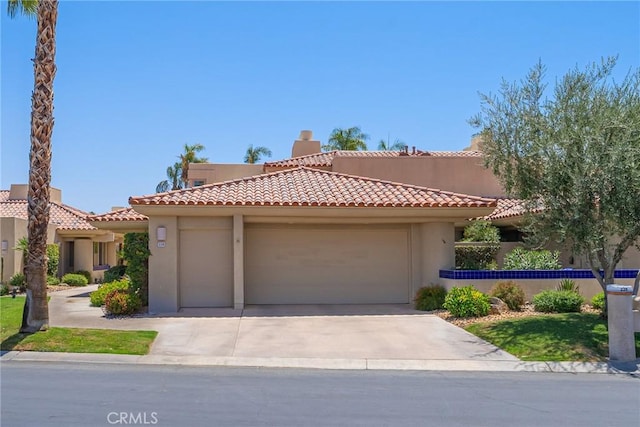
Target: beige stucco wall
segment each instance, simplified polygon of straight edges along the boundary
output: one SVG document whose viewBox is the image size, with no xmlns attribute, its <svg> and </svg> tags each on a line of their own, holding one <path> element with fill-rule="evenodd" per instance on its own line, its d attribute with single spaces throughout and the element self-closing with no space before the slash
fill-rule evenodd
<svg viewBox="0 0 640 427">
<path fill-rule="evenodd" d="M 6 251 L 1 254 L 4 261 L 4 268 L 2 278 L 3 282 L 8 281 L 15 273 L 22 272 L 23 268 L 22 257 L 22 253 L 15 250 L 20 239 L 28 236 L 27 225 L 27 221 L 19 218 L 11 217 L 4 217 L 0 219 L 0 241 L 6 240 L 8 247 Z M 56 231 L 54 225 L 48 225 L 47 244 L 57 243 Z"/>
<path fill-rule="evenodd" d="M 178 291 L 178 256 L 179 242 L 178 221 L 176 216 L 158 216 L 149 218 L 149 247 L 151 254 L 149 258 L 149 312 L 156 313 L 175 312 L 179 310 Z M 166 227 L 166 240 L 163 247 L 159 248 L 156 231 L 159 226 Z"/>
<path fill-rule="evenodd" d="M 487 196 L 504 196 L 505 192 L 492 172 L 482 166 L 482 159 L 477 157 L 444 157 L 412 156 L 392 158 L 376 157 L 346 157 L 336 156 L 333 161 L 333 171 L 343 173 L 386 180 L 472 195 Z"/>
<path fill-rule="evenodd" d="M 197 180 L 201 180 L 208 184 L 257 175 L 263 172 L 263 164 L 224 164 L 202 163 L 194 163 L 189 165 L 188 177 L 190 186 L 193 186 L 193 182 Z"/>
<path fill-rule="evenodd" d="M 74 270 L 79 271 L 83 270 L 91 272 L 93 278 L 93 243 L 91 239 L 87 238 L 83 239 L 79 238 L 74 240 Z"/>
<path fill-rule="evenodd" d="M 288 303 L 411 302 L 418 287 L 437 282 L 439 269 L 453 267 L 454 255 L 454 222 L 364 224 L 365 220 L 357 224 L 335 223 L 259 223 L 251 216 L 236 214 L 222 217 L 187 216 L 183 217 L 150 216 L 149 306 L 152 313 L 175 312 L 184 306 L 224 306 L 242 308 L 245 303 Z M 163 248 L 157 248 L 156 230 L 160 225 L 167 228 L 167 237 Z"/>
<path fill-rule="evenodd" d="M 420 254 L 422 270 L 421 281 L 421 286 L 427 286 L 438 283 L 439 279 L 439 270 L 451 268 L 455 267 L 455 229 L 453 223 L 426 223 L 420 225 L 420 235 L 421 243 Z"/>
<path fill-rule="evenodd" d="M 561 279 L 513 279 L 516 283 L 522 287 L 525 292 L 527 302 L 531 301 L 534 295 L 544 290 L 551 289 L 555 289 Z M 454 287 L 462 287 L 472 285 L 482 292 L 489 293 L 497 281 L 507 281 L 511 279 L 500 279 L 502 280 L 490 279 L 458 280 L 441 278 L 439 282 L 448 290 Z M 596 294 L 603 291 L 596 279 L 572 279 L 579 287 L 580 294 L 584 297 L 587 303 Z M 629 285 L 633 285 L 634 279 L 616 279 L 616 284 Z"/>
</svg>

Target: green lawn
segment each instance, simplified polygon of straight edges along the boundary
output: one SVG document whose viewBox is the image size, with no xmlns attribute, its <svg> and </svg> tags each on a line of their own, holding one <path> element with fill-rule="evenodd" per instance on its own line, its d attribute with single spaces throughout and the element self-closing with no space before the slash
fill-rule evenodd
<svg viewBox="0 0 640 427">
<path fill-rule="evenodd" d="M 607 323 L 596 314 L 586 313 L 566 313 L 520 318 L 488 323 L 478 323 L 467 326 L 466 330 L 512 354 L 525 361 L 605 361 L 608 354 L 608 338 Z M 640 333 L 636 333 L 636 352 L 640 355 Z"/>
<path fill-rule="evenodd" d="M 24 297 L 13 298 L 4 296 L 0 300 L 0 338 L 1 342 L 0 349 L 8 351 L 12 350 L 54 352 L 106 353 L 143 355 L 148 353 L 151 345 L 157 335 L 157 331 L 128 331 L 93 329 L 60 328 L 54 327 L 48 330 L 34 334 L 20 334 L 19 329 L 21 322 L 24 303 Z"/>
</svg>

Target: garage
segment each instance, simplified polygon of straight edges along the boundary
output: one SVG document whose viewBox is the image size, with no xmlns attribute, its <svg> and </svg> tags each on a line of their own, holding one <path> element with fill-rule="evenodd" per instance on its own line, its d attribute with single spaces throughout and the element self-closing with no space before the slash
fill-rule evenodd
<svg viewBox="0 0 640 427">
<path fill-rule="evenodd" d="M 301 225 L 245 224 L 245 303 L 250 304 L 353 304 L 408 303 L 410 296 L 409 288 L 410 278 L 410 233 L 409 226 Z"/>
</svg>

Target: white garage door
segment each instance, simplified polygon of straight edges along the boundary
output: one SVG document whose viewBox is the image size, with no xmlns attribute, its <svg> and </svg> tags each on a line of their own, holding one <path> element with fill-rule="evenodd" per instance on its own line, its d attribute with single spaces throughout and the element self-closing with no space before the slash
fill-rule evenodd
<svg viewBox="0 0 640 427">
<path fill-rule="evenodd" d="M 409 303 L 409 229 L 405 227 L 397 228 L 365 228 L 352 226 L 302 227 L 248 224 L 246 229 L 245 286 L 245 303 L 250 304 L 348 304 Z"/>
</svg>

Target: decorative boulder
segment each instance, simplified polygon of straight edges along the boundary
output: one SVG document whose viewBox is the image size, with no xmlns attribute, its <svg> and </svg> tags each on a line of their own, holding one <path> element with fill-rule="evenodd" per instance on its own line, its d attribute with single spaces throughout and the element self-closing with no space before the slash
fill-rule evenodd
<svg viewBox="0 0 640 427">
<path fill-rule="evenodd" d="M 506 303 L 504 302 L 500 299 L 495 297 L 491 297 L 489 300 L 491 308 L 490 309 L 490 313 L 488 314 L 501 314 L 508 311 L 509 309 Z"/>
<path fill-rule="evenodd" d="M 640 296 L 635 296 L 632 303 L 632 309 L 635 310 L 640 310 Z"/>
</svg>

